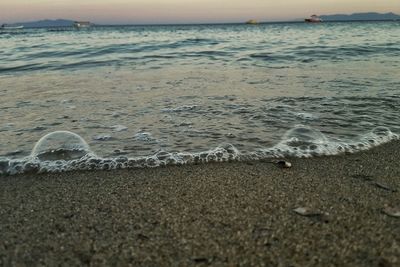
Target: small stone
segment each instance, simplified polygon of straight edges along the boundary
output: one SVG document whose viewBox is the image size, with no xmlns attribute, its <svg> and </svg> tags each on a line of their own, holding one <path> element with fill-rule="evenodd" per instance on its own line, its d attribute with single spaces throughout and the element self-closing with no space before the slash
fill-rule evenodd
<svg viewBox="0 0 400 267">
<path fill-rule="evenodd" d="M 299 207 L 295 209 L 294 208 L 294 212 L 295 212 L 300 215 L 305 216 L 310 216 L 318 215 L 322 214 L 318 211 L 315 211 L 309 208 L 305 207 Z"/>
<path fill-rule="evenodd" d="M 312 217 L 316 218 L 321 221 L 326 222 L 327 222 L 330 220 L 329 215 L 328 213 L 323 212 L 309 208 L 305 207 L 299 207 L 293 210 L 293 211 L 298 214 L 305 217 Z"/>
<path fill-rule="evenodd" d="M 211 260 L 205 257 L 193 257 L 192 260 L 193 262 L 198 263 L 210 263 L 211 261 Z"/>
<path fill-rule="evenodd" d="M 387 205 L 386 205 L 384 209 L 383 208 L 383 213 L 384 213 L 389 216 L 391 217 L 400 218 L 400 209 L 398 208 L 394 208 Z"/>
<path fill-rule="evenodd" d="M 291 168 L 292 166 L 292 164 L 290 162 L 286 161 L 278 161 L 277 164 L 279 167 L 284 168 Z"/>
</svg>

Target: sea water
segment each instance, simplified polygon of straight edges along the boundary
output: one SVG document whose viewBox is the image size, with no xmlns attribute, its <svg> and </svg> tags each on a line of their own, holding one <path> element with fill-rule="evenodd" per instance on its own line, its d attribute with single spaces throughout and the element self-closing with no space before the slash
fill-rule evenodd
<svg viewBox="0 0 400 267">
<path fill-rule="evenodd" d="M 58 171 L 80 169 L 107 169 L 235 160 L 255 160 L 274 157 L 304 157 L 330 155 L 364 150 L 398 138 L 400 131 L 400 22 L 353 22 L 312 24 L 298 23 L 284 23 L 253 25 L 194 25 L 93 27 L 82 31 L 71 28 L 28 29 L 0 32 L 0 174 L 13 174 L 29 171 Z"/>
</svg>

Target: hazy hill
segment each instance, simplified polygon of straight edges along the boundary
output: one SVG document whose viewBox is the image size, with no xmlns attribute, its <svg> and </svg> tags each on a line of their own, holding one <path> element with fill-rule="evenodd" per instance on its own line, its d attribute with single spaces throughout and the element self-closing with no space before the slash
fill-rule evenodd
<svg viewBox="0 0 400 267">
<path fill-rule="evenodd" d="M 367 13 L 356 13 L 349 15 L 344 14 L 326 15 L 320 16 L 323 21 L 359 21 L 378 20 L 400 20 L 400 16 L 396 14 L 392 13 L 383 13 L 385 14 L 373 12 L 369 12 Z"/>
<path fill-rule="evenodd" d="M 55 27 L 63 27 L 72 26 L 74 22 L 75 21 L 62 19 L 52 20 L 46 20 L 48 19 L 44 20 L 28 22 L 15 23 L 15 25 L 23 25 L 23 26 L 28 28 Z"/>
</svg>

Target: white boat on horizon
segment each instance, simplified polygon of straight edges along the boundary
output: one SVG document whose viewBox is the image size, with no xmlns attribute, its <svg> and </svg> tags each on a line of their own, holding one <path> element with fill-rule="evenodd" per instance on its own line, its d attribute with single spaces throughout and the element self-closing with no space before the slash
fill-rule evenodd
<svg viewBox="0 0 400 267">
<path fill-rule="evenodd" d="M 75 21 L 73 25 L 76 29 L 87 28 L 91 27 L 91 23 L 88 21 Z"/>
<path fill-rule="evenodd" d="M 260 23 L 256 20 L 252 19 L 247 21 L 246 20 L 246 24 L 251 25 L 257 25 Z"/>
<path fill-rule="evenodd" d="M 312 23 L 319 23 L 323 21 L 321 18 L 316 15 L 313 15 L 309 18 L 305 19 L 305 22 Z"/>
</svg>

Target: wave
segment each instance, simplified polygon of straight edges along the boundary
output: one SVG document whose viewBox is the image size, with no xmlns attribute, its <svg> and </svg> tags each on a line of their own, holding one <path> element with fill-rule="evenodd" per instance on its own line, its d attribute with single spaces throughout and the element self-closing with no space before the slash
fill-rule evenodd
<svg viewBox="0 0 400 267">
<path fill-rule="evenodd" d="M 400 46 L 391 44 L 382 44 L 380 45 L 347 45 L 335 47 L 325 46 L 299 46 L 289 50 L 269 52 L 264 52 L 250 53 L 249 57 L 256 60 L 261 60 L 269 62 L 279 62 L 281 63 L 290 61 L 295 62 L 310 62 L 320 60 L 328 60 L 331 62 L 341 61 L 347 59 L 356 59 L 365 60 L 366 57 L 371 57 L 379 55 L 391 56 L 396 57 L 400 56 Z M 240 58 L 243 60 L 246 58 Z"/>
<path fill-rule="evenodd" d="M 393 61 L 400 56 L 400 47 L 396 39 L 398 32 L 395 24 L 360 24 L 344 29 L 342 24 L 328 25 L 319 28 L 301 24 L 264 25 L 250 29 L 244 25 L 230 25 L 220 26 L 216 25 L 180 26 L 136 26 L 95 27 L 89 31 L 76 31 L 71 28 L 41 29 L 26 29 L 14 34 L 0 32 L 2 44 L 0 74 L 45 70 L 53 71 L 83 69 L 106 66 L 125 67 L 143 66 L 150 69 L 175 64 L 195 64 L 199 65 L 231 63 L 241 68 L 254 67 L 287 68 L 292 66 L 308 64 L 314 66 L 316 61 L 324 61 L 329 64 L 333 62 L 374 60 L 379 57 L 380 61 Z"/>
<path fill-rule="evenodd" d="M 140 168 L 204 163 L 234 161 L 254 161 L 268 159 L 290 157 L 300 157 L 305 158 L 319 156 L 336 155 L 344 153 L 353 153 L 369 149 L 394 140 L 398 140 L 399 136 L 386 127 L 376 127 L 371 131 L 351 141 L 343 141 L 331 140 L 318 130 L 300 125 L 287 131 L 280 142 L 270 148 L 261 148 L 253 152 L 243 153 L 231 144 L 227 143 L 210 150 L 196 153 L 190 153 L 170 152 L 161 150 L 153 155 L 129 158 L 122 156 L 114 158 L 103 158 L 96 155 L 89 147 L 85 140 L 78 135 L 68 131 L 57 131 L 46 135 L 39 140 L 28 157 L 17 159 L 0 158 L 0 175 L 13 175 L 27 173 L 33 173 L 60 172 L 82 170 L 107 170 L 131 168 Z M 149 133 L 143 133 L 137 138 L 149 138 Z"/>
<path fill-rule="evenodd" d="M 166 59 L 199 58 L 205 58 L 212 59 L 215 57 L 223 58 L 231 54 L 227 52 L 207 49 L 208 46 L 212 46 L 220 43 L 214 39 L 198 38 L 187 38 L 178 41 L 146 42 L 113 44 L 97 45 L 99 44 L 89 46 L 85 45 L 76 45 L 69 43 L 54 43 L 52 47 L 41 47 L 34 44 L 30 46 L 25 45 L 12 49 L 17 50 L 7 54 L 13 55 L 0 57 L 4 65 L 0 69 L 0 73 L 46 70 L 56 70 L 77 69 L 93 67 L 99 67 L 112 65 L 119 66 L 133 65 L 147 62 L 150 60 L 165 61 Z M 195 47 L 193 50 L 187 47 Z"/>
<path fill-rule="evenodd" d="M 234 49 L 229 49 L 225 51 L 214 48 L 199 47 L 199 42 L 191 41 L 186 41 L 188 40 L 175 43 L 154 45 L 143 45 L 139 46 L 134 44 L 114 45 L 108 47 L 88 48 L 73 48 L 69 50 L 50 50 L 22 55 L 18 58 L 8 59 L 3 57 L 4 66 L 0 68 L 0 73 L 47 70 L 56 70 L 77 69 L 107 66 L 131 66 L 143 64 L 156 61 L 161 64 L 172 64 L 171 60 L 176 61 L 181 61 L 198 59 L 196 62 L 216 61 L 221 63 L 234 61 L 238 64 L 254 64 L 258 67 L 260 62 L 267 67 L 274 67 L 276 63 L 280 64 L 309 63 L 320 61 L 338 62 L 349 59 L 354 60 L 365 60 L 370 57 L 382 56 L 395 58 L 400 56 L 400 47 L 372 46 L 366 46 L 364 47 L 356 46 L 329 48 L 331 47 L 319 48 L 310 47 L 295 50 L 262 52 L 251 53 L 246 55 L 239 53 L 235 53 Z M 186 50 L 184 47 L 189 45 L 196 46 L 193 50 Z M 213 45 L 212 41 L 206 41 L 205 45 L 209 44 Z M 19 64 L 22 62 L 30 62 L 27 64 Z"/>
</svg>

